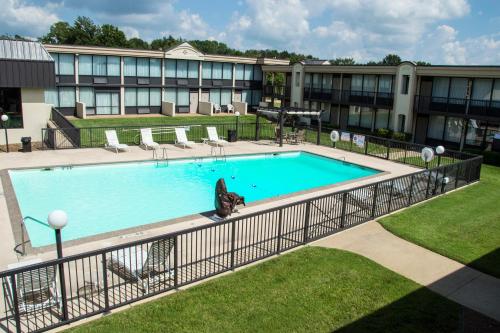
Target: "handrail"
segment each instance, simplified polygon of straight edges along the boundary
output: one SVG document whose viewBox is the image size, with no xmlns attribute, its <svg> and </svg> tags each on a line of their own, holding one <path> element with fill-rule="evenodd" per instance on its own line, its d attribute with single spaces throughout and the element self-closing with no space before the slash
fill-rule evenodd
<svg viewBox="0 0 500 333">
<path fill-rule="evenodd" d="M 50 225 L 47 223 L 37 219 L 30 216 L 24 216 L 21 222 L 21 244 L 17 244 L 14 249 L 14 251 L 22 255 L 22 256 L 26 255 L 26 247 L 25 232 L 27 232 L 26 228 L 25 223 L 27 220 L 31 220 L 45 226 L 50 228 Z M 22 247 L 21 253 L 18 249 L 19 245 L 23 246 Z"/>
</svg>

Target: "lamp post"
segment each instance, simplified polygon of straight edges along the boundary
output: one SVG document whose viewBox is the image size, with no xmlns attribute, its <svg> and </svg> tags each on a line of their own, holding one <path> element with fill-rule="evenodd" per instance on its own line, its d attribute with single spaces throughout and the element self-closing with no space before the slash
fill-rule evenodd
<svg viewBox="0 0 500 333">
<path fill-rule="evenodd" d="M 58 259 L 63 259 L 61 236 L 61 229 L 67 225 L 68 219 L 67 215 L 64 211 L 60 210 L 53 210 L 48 216 L 48 223 L 55 231 L 57 254 Z M 64 266 L 63 262 L 60 261 L 58 265 L 59 269 L 59 276 L 61 292 L 62 314 L 63 320 L 68 320 L 68 315 L 67 302 L 65 281 Z"/>
<path fill-rule="evenodd" d="M 9 152 L 8 135 L 7 130 L 6 123 L 9 119 L 8 115 L 4 114 L 1 117 L 2 128 L 3 127 L 5 134 L 6 150 L 7 154 Z M 1 112 L 1 108 L 0 110 Z"/>
<path fill-rule="evenodd" d="M 438 166 L 440 166 L 441 159 L 441 155 L 445 152 L 445 148 L 441 145 L 435 148 L 436 153 L 438 156 Z"/>
<path fill-rule="evenodd" d="M 239 121 L 240 113 L 241 112 L 237 111 L 233 114 L 236 116 L 236 140 L 238 140 L 238 135 Z"/>
</svg>

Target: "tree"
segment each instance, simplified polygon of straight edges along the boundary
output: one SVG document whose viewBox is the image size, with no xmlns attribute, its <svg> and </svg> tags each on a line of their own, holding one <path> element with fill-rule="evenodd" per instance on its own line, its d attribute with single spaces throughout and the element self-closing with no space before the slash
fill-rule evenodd
<svg viewBox="0 0 500 333">
<path fill-rule="evenodd" d="M 97 37 L 101 32 L 101 28 L 95 24 L 91 19 L 87 17 L 79 16 L 75 21 L 73 26 L 71 30 L 71 34 L 74 39 L 73 44 L 78 45 L 97 45 Z"/>
<path fill-rule="evenodd" d="M 149 43 L 139 38 L 132 38 L 127 41 L 127 46 L 128 48 L 139 49 L 150 49 L 150 47 Z"/>
<path fill-rule="evenodd" d="M 51 44 L 74 44 L 73 32 L 72 27 L 66 22 L 60 21 L 51 25 L 48 33 L 40 38 L 39 39 L 42 43 Z"/>
<path fill-rule="evenodd" d="M 343 58 L 338 57 L 338 58 L 329 61 L 333 65 L 355 65 L 356 63 L 354 59 L 349 57 Z"/>
<path fill-rule="evenodd" d="M 399 66 L 397 65 L 401 64 L 402 60 L 398 55 L 394 54 L 389 54 L 385 56 L 380 63 L 382 65 Z"/>
<path fill-rule="evenodd" d="M 127 47 L 127 39 L 123 31 L 120 30 L 116 27 L 112 25 L 108 24 L 103 24 L 100 28 L 96 37 L 95 38 L 96 45 L 100 46 L 113 47 Z"/>
<path fill-rule="evenodd" d="M 423 61 L 417 61 L 415 62 L 417 66 L 430 66 L 431 64 L 431 63 Z"/>
<path fill-rule="evenodd" d="M 170 35 L 167 37 L 169 38 L 163 37 L 160 39 L 156 39 L 151 42 L 151 49 L 156 50 L 167 50 L 180 44 L 185 41 L 181 38 L 177 39 Z"/>
</svg>

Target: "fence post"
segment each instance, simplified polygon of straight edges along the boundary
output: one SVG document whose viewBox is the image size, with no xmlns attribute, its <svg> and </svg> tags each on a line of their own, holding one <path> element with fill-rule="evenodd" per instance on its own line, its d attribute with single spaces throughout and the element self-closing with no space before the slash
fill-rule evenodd
<svg viewBox="0 0 500 333">
<path fill-rule="evenodd" d="M 463 164 L 463 162 L 462 162 L 458 164 L 456 168 L 457 169 L 455 179 L 455 184 L 454 188 L 456 189 L 458 186 L 458 181 L 461 167 Z"/>
<path fill-rule="evenodd" d="M 232 271 L 234 268 L 234 257 L 235 239 L 235 222 L 234 220 L 231 224 L 231 260 L 230 267 Z"/>
<path fill-rule="evenodd" d="M 411 177 L 411 181 L 409 189 L 408 201 L 407 206 L 410 206 L 411 204 L 413 191 L 414 181 L 414 175 L 415 177 L 414 173 Z"/>
<path fill-rule="evenodd" d="M 440 195 L 441 194 L 445 193 L 446 185 L 444 181 L 444 180 L 446 176 L 447 167 L 445 166 L 443 170 L 443 176 L 441 182 L 441 191 Z"/>
<path fill-rule="evenodd" d="M 307 201 L 306 205 L 305 218 L 304 228 L 303 243 L 306 244 L 308 240 L 308 232 L 310 220 L 310 201 Z"/>
<path fill-rule="evenodd" d="M 346 213 L 347 199 L 347 192 L 344 192 L 342 196 L 342 204 L 341 217 L 341 221 L 340 228 L 343 229 L 345 224 Z"/>
<path fill-rule="evenodd" d="M 373 219 L 375 217 L 376 205 L 377 200 L 378 192 L 379 183 L 376 183 L 375 185 L 373 198 L 373 202 L 371 214 L 371 218 Z"/>
<path fill-rule="evenodd" d="M 177 246 L 178 242 L 177 240 L 178 236 L 177 234 L 174 239 L 174 288 L 177 289 L 178 289 L 178 278 L 179 274 L 178 263 L 178 250 Z"/>
<path fill-rule="evenodd" d="M 258 111 L 256 116 L 255 131 L 255 141 L 259 141 L 259 135 L 260 127 L 259 118 L 259 114 Z"/>
<path fill-rule="evenodd" d="M 404 158 L 403 163 L 406 164 L 407 153 L 407 149 L 405 147 L 404 152 Z"/>
<path fill-rule="evenodd" d="M 369 137 L 365 136 L 365 149 L 364 154 L 367 155 L 368 153 L 368 149 Z"/>
<path fill-rule="evenodd" d="M 430 185 L 432 173 L 432 170 L 430 170 L 426 171 L 428 172 L 428 177 L 426 191 L 426 198 L 430 197 L 429 196 Z"/>
<path fill-rule="evenodd" d="M 283 214 L 283 210 L 284 209 L 280 208 L 279 213 L 278 229 L 277 242 L 277 253 L 280 254 L 281 252 L 281 244 L 282 226 Z"/>
<path fill-rule="evenodd" d="M 106 255 L 105 251 L 102 255 L 102 261 L 103 279 L 104 299 L 104 311 L 105 313 L 109 312 L 109 298 L 108 289 L 109 289 L 108 285 L 107 262 Z"/>
<path fill-rule="evenodd" d="M 391 212 L 392 200 L 394 184 L 394 178 L 391 182 L 391 184 L 389 194 L 389 198 L 388 209 L 387 213 Z"/>
<path fill-rule="evenodd" d="M 17 294 L 18 296 L 17 289 L 16 279 L 15 272 L 8 277 L 11 279 L 12 291 L 13 304 L 15 321 L 16 325 L 16 332 L 20 333 L 21 331 L 22 333 L 21 326 L 20 315 L 18 299 Z"/>
<path fill-rule="evenodd" d="M 390 156 L 391 141 L 387 141 L 387 146 L 386 159 L 388 160 Z"/>
</svg>

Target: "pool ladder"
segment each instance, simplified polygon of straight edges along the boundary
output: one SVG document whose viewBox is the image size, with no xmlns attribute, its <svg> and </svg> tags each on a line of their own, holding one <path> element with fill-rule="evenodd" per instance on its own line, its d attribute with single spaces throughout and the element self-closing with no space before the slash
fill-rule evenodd
<svg viewBox="0 0 500 333">
<path fill-rule="evenodd" d="M 219 161 L 218 160 L 222 161 L 226 161 L 226 156 L 224 147 L 222 145 L 220 146 L 211 146 L 211 156 L 215 158 L 215 161 Z"/>
<path fill-rule="evenodd" d="M 162 162 L 166 162 L 167 167 L 169 163 L 168 153 L 166 148 L 164 147 L 162 148 L 161 149 L 162 150 L 161 157 L 159 151 L 160 149 L 153 149 L 153 160 L 155 160 L 157 164 L 157 166 Z"/>
</svg>

